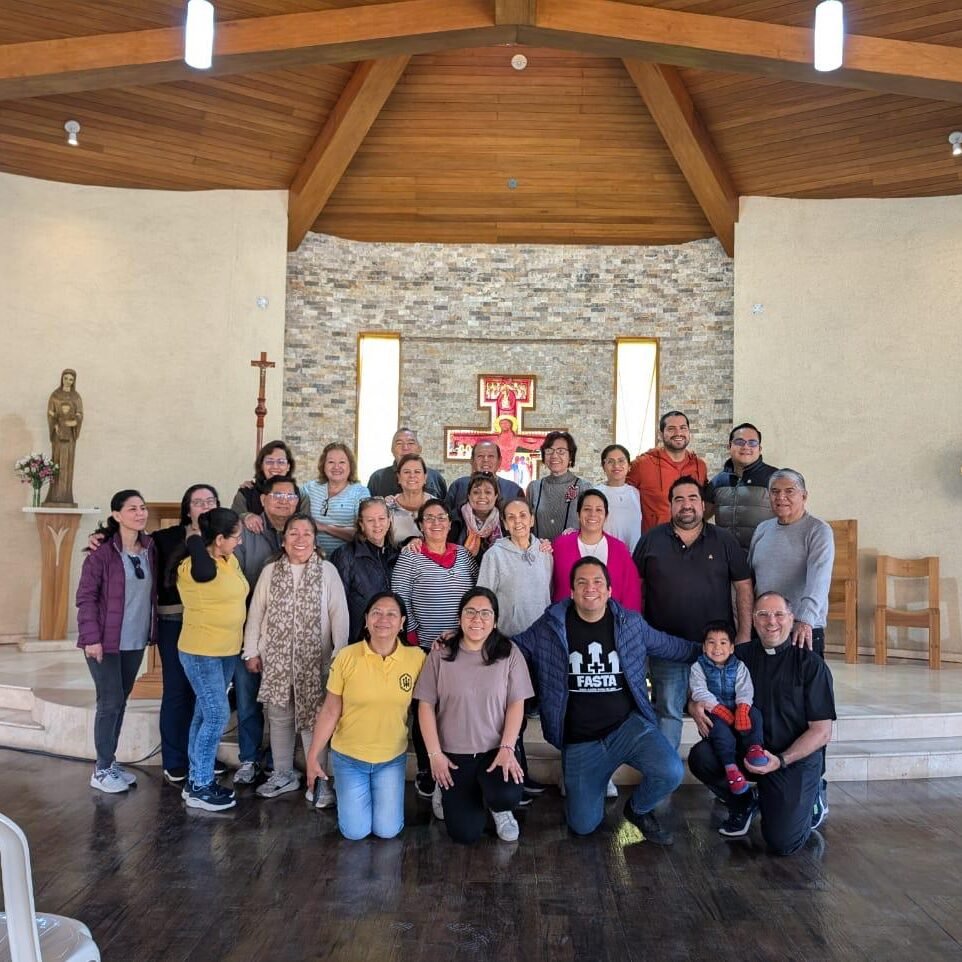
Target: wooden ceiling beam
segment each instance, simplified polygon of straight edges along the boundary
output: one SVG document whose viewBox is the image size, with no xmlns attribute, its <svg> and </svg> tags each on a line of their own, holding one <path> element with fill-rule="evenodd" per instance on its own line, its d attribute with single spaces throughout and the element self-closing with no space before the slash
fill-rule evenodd
<svg viewBox="0 0 962 962">
<path fill-rule="evenodd" d="M 177 27 L 0 45 L 0 101 L 87 90 L 188 80 L 319 63 L 338 63 L 514 42 L 717 71 L 768 75 L 776 78 L 889 93 L 950 102 L 962 102 L 962 48 L 857 35 L 847 36 L 843 69 L 822 75 L 811 67 L 813 37 L 811 29 L 658 8 L 612 0 L 397 0 L 392 2 L 227 21 L 218 24 L 212 69 L 195 72 L 182 61 L 183 29 Z"/>
<path fill-rule="evenodd" d="M 327 202 L 410 60 L 407 54 L 371 61 L 365 61 L 358 64 L 301 167 L 293 179 L 289 192 L 288 217 L 288 249 L 295 251 Z"/>
<path fill-rule="evenodd" d="M 537 15 L 537 0 L 495 0 L 494 15 L 495 23 L 501 25 L 535 25 Z"/>
<path fill-rule="evenodd" d="M 708 131 L 697 112 L 682 78 L 674 67 L 626 59 L 624 64 L 699 204 L 729 257 L 734 257 L 734 230 L 738 215 L 738 196 L 724 163 L 717 151 Z"/>
<path fill-rule="evenodd" d="M 0 101 L 80 91 L 190 80 L 318 63 L 344 63 L 395 56 L 514 42 L 517 28 L 511 24 L 496 26 L 492 0 L 411 0 L 226 21 L 217 24 L 213 68 L 197 72 L 183 63 L 183 28 L 176 27 L 8 44 L 0 44 Z"/>
<path fill-rule="evenodd" d="M 962 102 L 962 48 L 849 34 L 845 42 L 845 65 L 837 71 L 822 74 L 812 68 L 813 36 L 812 29 L 650 7 L 613 0 L 538 0 L 536 26 L 519 25 L 517 42 L 707 70 L 765 75 L 781 79 L 868 90 L 942 101 Z"/>
</svg>

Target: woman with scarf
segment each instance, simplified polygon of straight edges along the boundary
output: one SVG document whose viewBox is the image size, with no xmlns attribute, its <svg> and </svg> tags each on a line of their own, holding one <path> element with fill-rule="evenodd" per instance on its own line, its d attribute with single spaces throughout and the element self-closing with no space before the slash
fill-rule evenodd
<svg viewBox="0 0 962 962">
<path fill-rule="evenodd" d="M 499 492 L 495 478 L 489 473 L 481 472 L 472 475 L 469 481 L 466 501 L 459 510 L 460 518 L 456 519 L 452 526 L 452 539 L 455 543 L 464 545 L 471 555 L 480 561 L 491 546 L 504 536 L 504 532 L 498 505 Z"/>
<path fill-rule="evenodd" d="M 295 733 L 300 731 L 305 752 L 309 749 L 315 716 L 323 701 L 332 655 L 347 644 L 349 627 L 348 606 L 337 570 L 315 550 L 316 526 L 311 516 L 299 513 L 289 517 L 282 534 L 283 555 L 263 568 L 252 595 L 244 638 L 244 657 L 247 670 L 262 674 L 258 698 L 265 705 L 275 772 L 255 792 L 267 799 L 298 790 L 300 782 L 294 768 Z M 329 807 L 335 800 L 327 785 L 316 800 L 308 788 L 309 797 L 319 807 Z"/>
<path fill-rule="evenodd" d="M 364 613 L 370 598 L 378 592 L 390 590 L 391 577 L 398 554 L 392 539 L 390 518 L 384 498 L 368 498 L 361 501 L 358 508 L 357 531 L 354 538 L 334 552 L 330 560 L 339 573 L 344 588 L 350 615 L 349 643 L 357 642 L 365 626 Z"/>
<path fill-rule="evenodd" d="M 567 530 L 573 530 L 577 525 L 577 512 L 576 503 L 581 493 L 592 487 L 589 482 L 575 475 L 571 470 L 575 465 L 577 446 L 571 434 L 565 431 L 552 431 L 546 436 L 541 449 L 542 460 L 549 473 L 530 483 L 527 490 L 527 499 L 535 519 L 534 531 L 539 538 L 552 540 Z"/>
<path fill-rule="evenodd" d="M 451 520 L 446 507 L 440 499 L 429 499 L 419 510 L 418 521 L 424 541 L 418 551 L 401 551 L 392 576 L 392 589 L 401 597 L 407 612 L 407 638 L 409 643 L 419 645 L 426 653 L 440 636 L 456 630 L 459 624 L 459 606 L 464 593 L 474 587 L 477 575 L 477 563 L 465 547 L 449 543 Z M 432 798 L 435 785 L 416 715 L 412 733 L 418 767 L 415 784 L 418 794 L 425 798 Z"/>
</svg>

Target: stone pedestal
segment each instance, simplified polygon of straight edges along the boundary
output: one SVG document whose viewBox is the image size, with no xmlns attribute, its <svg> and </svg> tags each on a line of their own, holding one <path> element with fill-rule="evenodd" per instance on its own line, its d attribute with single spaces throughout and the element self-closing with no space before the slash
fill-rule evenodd
<svg viewBox="0 0 962 962">
<path fill-rule="evenodd" d="M 81 517 L 85 515 L 100 515 L 101 509 L 95 507 L 87 508 L 40 508 L 24 507 L 22 512 L 34 515 L 41 544 L 41 591 L 38 642 L 59 642 L 66 641 L 68 605 L 70 601 L 70 569 L 73 545 Z"/>
</svg>

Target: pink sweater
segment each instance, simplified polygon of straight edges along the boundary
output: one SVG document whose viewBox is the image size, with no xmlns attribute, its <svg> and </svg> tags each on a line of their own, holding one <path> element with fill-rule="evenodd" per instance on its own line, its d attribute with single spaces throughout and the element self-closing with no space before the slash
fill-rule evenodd
<svg viewBox="0 0 962 962">
<path fill-rule="evenodd" d="M 608 559 L 607 566 L 611 582 L 612 598 L 632 611 L 641 613 L 642 592 L 641 581 L 632 557 L 624 543 L 606 533 L 604 536 L 608 545 Z M 571 597 L 570 576 L 572 568 L 581 557 L 578 545 L 578 532 L 558 536 L 552 543 L 554 564 L 552 578 L 552 601 L 556 602 Z"/>
</svg>

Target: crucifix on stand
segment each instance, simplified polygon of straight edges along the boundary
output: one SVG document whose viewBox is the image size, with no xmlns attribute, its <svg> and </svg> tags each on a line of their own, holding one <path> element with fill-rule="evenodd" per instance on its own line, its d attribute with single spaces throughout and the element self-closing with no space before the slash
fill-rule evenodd
<svg viewBox="0 0 962 962">
<path fill-rule="evenodd" d="M 262 351 L 259 358 L 251 361 L 251 366 L 259 369 L 259 391 L 256 405 L 254 412 L 256 416 L 256 443 L 255 454 L 260 451 L 263 444 L 263 433 L 265 418 L 267 414 L 266 399 L 266 371 L 270 368 L 275 368 L 275 362 L 267 360 L 267 352 Z"/>
</svg>

